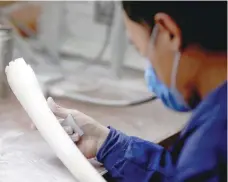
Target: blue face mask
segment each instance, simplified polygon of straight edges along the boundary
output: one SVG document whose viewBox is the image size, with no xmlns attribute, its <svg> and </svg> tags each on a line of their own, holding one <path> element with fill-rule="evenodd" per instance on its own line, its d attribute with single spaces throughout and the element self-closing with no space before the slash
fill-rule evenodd
<svg viewBox="0 0 228 182">
<path fill-rule="evenodd" d="M 150 64 L 145 71 L 145 78 L 148 88 L 151 92 L 155 93 L 157 97 L 161 99 L 164 104 L 168 107 L 176 111 L 185 112 L 191 110 L 185 102 L 182 96 L 175 87 L 171 86 L 171 88 L 169 88 L 163 83 L 159 80 L 154 70 Z"/>
<path fill-rule="evenodd" d="M 176 78 L 178 66 L 179 65 L 180 53 L 176 53 L 172 70 L 171 79 L 171 88 L 169 88 L 163 83 L 159 80 L 157 76 L 155 71 L 150 63 L 150 62 L 148 59 L 147 61 L 149 65 L 145 71 L 145 79 L 148 87 L 150 91 L 155 93 L 156 94 L 158 98 L 160 98 L 165 105 L 173 110 L 183 112 L 190 111 L 191 109 L 186 103 L 179 91 L 176 88 Z"/>
</svg>

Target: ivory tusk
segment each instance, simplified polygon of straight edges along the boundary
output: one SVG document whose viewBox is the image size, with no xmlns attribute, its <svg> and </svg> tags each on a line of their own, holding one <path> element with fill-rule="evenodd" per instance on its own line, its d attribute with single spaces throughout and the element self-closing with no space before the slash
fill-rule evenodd
<svg viewBox="0 0 228 182">
<path fill-rule="evenodd" d="M 23 58 L 19 58 L 14 61 L 11 61 L 5 70 L 6 72 L 8 82 L 13 92 L 41 134 L 59 158 L 69 170 L 76 179 L 80 182 L 105 182 L 101 175 L 97 172 L 72 141 L 64 130 L 61 126 L 52 112 L 49 107 L 44 97 L 34 72 L 30 66 L 26 64 Z"/>
</svg>

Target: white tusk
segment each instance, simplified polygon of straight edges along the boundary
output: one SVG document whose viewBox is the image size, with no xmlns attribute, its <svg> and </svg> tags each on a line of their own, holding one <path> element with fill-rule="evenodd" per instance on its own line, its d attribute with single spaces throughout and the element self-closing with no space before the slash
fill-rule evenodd
<svg viewBox="0 0 228 182">
<path fill-rule="evenodd" d="M 8 82 L 13 92 L 37 128 L 43 137 L 47 142 L 56 154 L 73 175 L 78 181 L 83 182 L 106 182 L 97 171 L 92 166 L 72 141 L 59 123 L 57 119 L 49 108 L 45 98 L 44 97 L 34 72 L 30 66 L 26 64 L 23 58 L 19 58 L 14 61 L 11 61 L 5 70 L 6 72 Z"/>
</svg>

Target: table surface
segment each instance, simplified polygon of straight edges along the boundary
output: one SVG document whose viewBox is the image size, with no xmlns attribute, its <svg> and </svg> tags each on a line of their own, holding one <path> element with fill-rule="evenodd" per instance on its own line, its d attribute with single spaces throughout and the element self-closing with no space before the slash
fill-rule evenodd
<svg viewBox="0 0 228 182">
<path fill-rule="evenodd" d="M 58 181 L 71 182 L 75 181 L 72 176 L 65 167 L 55 155 L 44 140 L 41 137 L 38 131 L 34 131 L 30 129 L 31 122 L 24 110 L 12 95 L 8 99 L 0 100 L 0 182 L 16 182 L 20 181 L 27 182 L 35 181 L 50 182 L 54 182 Z M 125 108 L 119 108 L 107 107 L 71 101 L 63 99 L 57 99 L 56 102 L 67 107 L 77 109 L 91 116 L 101 123 L 107 126 L 110 125 L 130 135 L 136 136 L 155 142 L 159 142 L 180 131 L 185 124 L 189 117 L 189 114 L 179 114 L 171 111 L 165 108 L 160 101 L 156 101 L 143 105 Z"/>
</svg>

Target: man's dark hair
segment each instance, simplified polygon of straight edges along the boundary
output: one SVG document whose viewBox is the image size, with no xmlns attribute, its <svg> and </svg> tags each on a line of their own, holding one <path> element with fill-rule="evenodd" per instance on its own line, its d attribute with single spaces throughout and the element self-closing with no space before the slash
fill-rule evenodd
<svg viewBox="0 0 228 182">
<path fill-rule="evenodd" d="M 194 43 L 199 45 L 203 48 L 207 50 L 219 51 L 223 51 L 227 50 L 227 1 L 211 1 L 206 2 L 200 1 L 166 1 L 168 2 L 162 1 L 122 1 L 123 7 L 126 13 L 129 17 L 132 20 L 139 23 L 146 22 L 152 29 L 154 24 L 154 17 L 156 13 L 161 12 L 168 14 L 177 24 L 181 28 L 182 34 L 183 48 L 190 44 Z"/>
</svg>

